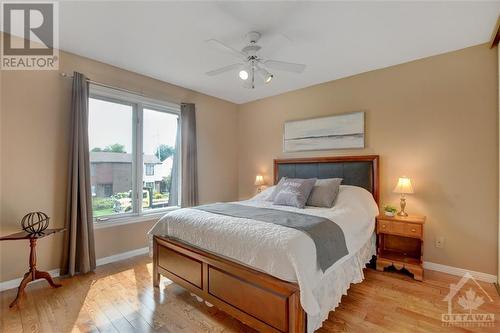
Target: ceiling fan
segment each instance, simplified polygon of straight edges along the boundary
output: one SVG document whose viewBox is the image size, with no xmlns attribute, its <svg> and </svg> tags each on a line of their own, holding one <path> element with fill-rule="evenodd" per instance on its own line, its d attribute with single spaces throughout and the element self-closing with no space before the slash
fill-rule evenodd
<svg viewBox="0 0 500 333">
<path fill-rule="evenodd" d="M 268 60 L 261 58 L 257 53 L 262 47 L 256 44 L 262 35 L 258 32 L 252 31 L 246 35 L 250 43 L 239 51 L 215 39 L 211 39 L 206 41 L 240 59 L 241 62 L 229 65 L 207 72 L 206 75 L 213 76 L 221 74 L 229 71 L 238 70 L 239 79 L 243 80 L 243 87 L 251 89 L 255 88 L 256 79 L 259 79 L 266 83 L 270 83 L 275 76 L 268 70 L 287 71 L 285 72 L 302 73 L 307 65 L 274 60 Z"/>
</svg>

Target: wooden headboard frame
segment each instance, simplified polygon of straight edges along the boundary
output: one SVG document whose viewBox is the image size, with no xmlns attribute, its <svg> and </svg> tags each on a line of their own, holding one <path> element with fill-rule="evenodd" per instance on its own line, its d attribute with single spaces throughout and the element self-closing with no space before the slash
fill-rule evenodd
<svg viewBox="0 0 500 333">
<path fill-rule="evenodd" d="M 379 155 L 363 155 L 361 156 L 343 156 L 321 157 L 296 158 L 284 159 L 274 159 L 274 184 L 277 184 L 278 180 L 278 165 L 281 164 L 316 163 L 348 162 L 371 162 L 372 168 L 371 167 L 373 181 L 372 188 L 373 189 L 372 194 L 378 205 L 379 201 Z"/>
</svg>

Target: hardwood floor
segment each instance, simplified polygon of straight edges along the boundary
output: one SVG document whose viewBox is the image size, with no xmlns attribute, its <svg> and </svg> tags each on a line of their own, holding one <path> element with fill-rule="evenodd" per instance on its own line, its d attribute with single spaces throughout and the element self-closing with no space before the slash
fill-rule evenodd
<svg viewBox="0 0 500 333">
<path fill-rule="evenodd" d="M 224 313 L 199 302 L 186 291 L 162 277 L 160 292 L 151 288 L 152 266 L 147 256 L 141 256 L 99 267 L 95 273 L 61 280 L 63 288 L 51 289 L 43 282 L 29 286 L 19 308 L 9 309 L 8 305 L 15 296 L 16 289 L 0 293 L 0 332 L 173 332 L 255 332 Z M 442 300 L 449 291 L 449 284 L 459 282 L 459 277 L 426 270 L 424 282 L 419 282 L 399 273 L 378 272 L 371 269 L 365 270 L 366 280 L 360 284 L 352 285 L 347 296 L 343 297 L 341 305 L 330 316 L 318 333 L 339 332 L 498 332 L 500 328 L 500 299 L 493 285 L 482 283 L 480 284 L 493 300 L 492 303 L 483 295 L 484 304 L 480 306 L 481 312 L 495 313 L 495 327 L 479 328 L 450 328 L 441 326 L 441 314 L 447 312 L 447 303 Z"/>
</svg>

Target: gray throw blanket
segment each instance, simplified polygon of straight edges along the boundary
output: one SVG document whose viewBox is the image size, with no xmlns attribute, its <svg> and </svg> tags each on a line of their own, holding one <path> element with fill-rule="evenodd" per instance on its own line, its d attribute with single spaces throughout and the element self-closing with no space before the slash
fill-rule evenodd
<svg viewBox="0 0 500 333">
<path fill-rule="evenodd" d="M 326 218 L 310 215 L 274 209 L 247 206 L 238 204 L 226 203 L 216 203 L 191 208 L 200 210 L 216 214 L 242 218 L 254 219 L 259 221 L 272 223 L 304 232 L 314 241 L 317 255 L 317 262 L 322 271 L 325 271 L 338 260 L 348 254 L 348 252 L 343 231 L 336 223 Z"/>
</svg>

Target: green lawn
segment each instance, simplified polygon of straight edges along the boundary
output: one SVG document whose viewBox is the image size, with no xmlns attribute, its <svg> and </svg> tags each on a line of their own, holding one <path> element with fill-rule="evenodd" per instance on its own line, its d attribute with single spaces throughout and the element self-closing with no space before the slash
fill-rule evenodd
<svg viewBox="0 0 500 333">
<path fill-rule="evenodd" d="M 105 208 L 107 209 L 96 210 L 94 211 L 93 216 L 95 217 L 99 217 L 103 216 L 110 215 L 114 214 L 113 208 Z"/>
</svg>

